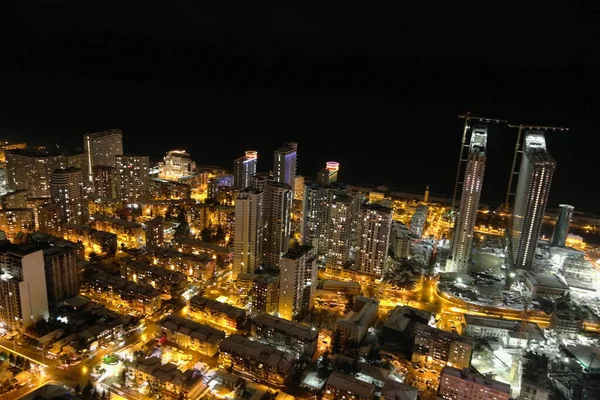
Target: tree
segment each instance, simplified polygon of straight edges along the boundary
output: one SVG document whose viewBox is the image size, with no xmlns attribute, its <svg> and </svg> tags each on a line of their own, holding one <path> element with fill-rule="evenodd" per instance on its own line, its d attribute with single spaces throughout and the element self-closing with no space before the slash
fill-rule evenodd
<svg viewBox="0 0 600 400">
<path fill-rule="evenodd" d="M 87 398 L 89 398 L 92 392 L 93 388 L 93 386 L 89 380 L 88 381 L 88 382 L 82 391 L 82 395 Z"/>
<path fill-rule="evenodd" d="M 212 240 L 213 235 L 214 231 L 211 227 L 206 227 L 202 229 L 200 235 L 202 241 L 207 242 L 211 242 Z"/>
<path fill-rule="evenodd" d="M 0 361 L 2 361 L 2 362 L 8 359 L 9 357 L 9 355 L 5 352 L 0 352 Z"/>
</svg>

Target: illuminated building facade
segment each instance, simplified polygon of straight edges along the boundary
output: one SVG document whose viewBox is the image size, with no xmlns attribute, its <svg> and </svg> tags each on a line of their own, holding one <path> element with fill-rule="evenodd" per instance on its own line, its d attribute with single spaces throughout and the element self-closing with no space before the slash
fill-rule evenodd
<svg viewBox="0 0 600 400">
<path fill-rule="evenodd" d="M 174 297 L 178 297 L 187 287 L 188 282 L 187 275 L 181 272 L 159 266 L 153 265 L 146 261 L 130 260 L 125 260 L 121 259 L 121 276 L 132 282 L 149 284 L 161 293 Z"/>
<path fill-rule="evenodd" d="M 179 346 L 199 353 L 212 358 L 218 351 L 220 344 L 225 337 L 225 332 L 187 319 L 171 315 L 159 321 L 157 325 L 161 327 L 166 340 Z"/>
<path fill-rule="evenodd" d="M 37 207 L 37 211 L 38 219 L 38 230 L 43 233 L 50 234 L 58 235 L 62 228 L 61 210 L 58 204 L 49 203 Z"/>
<path fill-rule="evenodd" d="M 172 270 L 181 272 L 197 280 L 207 281 L 215 276 L 216 261 L 210 257 L 196 253 L 189 253 L 177 251 L 171 248 L 157 248 L 155 247 L 150 249 L 150 257 L 154 265 L 159 265 L 164 268 L 168 268 Z"/>
<path fill-rule="evenodd" d="M 145 156 L 134 156 L 116 155 L 117 171 L 117 175 L 118 195 L 121 199 L 130 203 L 137 203 L 146 198 L 149 192 L 149 157 Z"/>
<path fill-rule="evenodd" d="M 400 223 L 394 222 L 391 231 L 391 246 L 395 257 L 399 259 L 408 259 L 410 255 L 410 247 L 412 239 L 409 231 L 406 226 Z"/>
<path fill-rule="evenodd" d="M 52 305 L 56 305 L 60 302 L 78 295 L 80 284 L 77 265 L 79 249 L 75 248 L 52 246 L 44 249 L 45 274 L 48 298 L 48 302 Z"/>
<path fill-rule="evenodd" d="M 117 156 L 123 154 L 122 131 L 121 129 L 112 129 L 114 130 L 102 131 L 104 132 L 91 133 L 84 135 L 84 149 L 87 154 L 88 160 L 88 170 L 90 174 L 89 178 L 91 183 L 93 183 L 92 168 L 97 165 L 103 165 L 115 167 L 117 166 Z"/>
<path fill-rule="evenodd" d="M 116 168 L 111 166 L 103 165 L 96 165 L 92 167 L 93 193 L 99 197 L 112 199 L 117 198 L 117 193 Z"/>
<path fill-rule="evenodd" d="M 62 237 L 73 242 L 80 242 L 88 249 L 99 255 L 114 255 L 117 250 L 117 235 L 109 232 L 101 231 L 91 228 L 87 225 L 67 224 L 62 225 Z M 57 233 L 51 233 L 56 235 Z"/>
<path fill-rule="evenodd" d="M 539 239 L 548 196 L 553 175 L 556 168 L 556 162 L 547 149 L 544 133 L 536 131 L 526 131 L 524 147 L 515 197 L 515 202 L 512 217 L 512 266 L 516 269 L 530 269 L 532 264 Z"/>
<path fill-rule="evenodd" d="M 295 184 L 295 180 L 297 163 L 297 143 L 290 142 L 285 144 L 280 148 L 274 151 L 274 163 L 273 172 L 275 181 L 279 183 L 283 183 L 293 188 Z"/>
<path fill-rule="evenodd" d="M 364 274 L 380 277 L 383 275 L 389 245 L 392 220 L 392 209 L 374 204 L 367 204 L 361 208 L 358 220 L 358 236 L 356 256 L 356 266 L 357 270 Z"/>
<path fill-rule="evenodd" d="M 280 267 L 279 286 L 279 303 L 278 312 L 280 317 L 290 321 L 299 318 L 307 312 L 313 309 L 317 283 L 317 273 L 316 256 L 312 246 L 299 246 L 289 250 L 281 259 Z"/>
<path fill-rule="evenodd" d="M 295 322 L 289 321 L 272 315 L 260 314 L 252 318 L 250 322 L 251 328 L 251 335 L 261 342 L 279 347 L 282 346 L 288 351 L 303 355 L 312 356 L 317 349 L 318 331 L 310 326 Z"/>
<path fill-rule="evenodd" d="M 313 246 L 317 255 L 322 255 L 326 253 L 326 232 L 330 214 L 331 206 L 335 198 L 345 192 L 345 188 L 341 186 L 332 186 L 315 183 L 310 185 L 306 185 L 303 203 L 303 210 L 302 215 L 303 219 L 302 228 L 302 243 Z"/>
<path fill-rule="evenodd" d="M 303 201 L 304 195 L 305 180 L 303 176 L 296 175 L 294 182 L 294 200 L 296 200 Z"/>
<path fill-rule="evenodd" d="M 149 357 L 147 358 L 140 358 L 138 361 L 128 364 L 126 368 L 126 384 L 137 387 L 148 386 L 148 390 L 154 393 L 159 393 L 165 395 L 169 398 L 180 399 L 198 399 L 206 387 L 203 382 L 202 375 L 191 369 L 182 372 L 176 364 L 168 363 L 163 364 L 161 357 Z"/>
<path fill-rule="evenodd" d="M 6 209 L 0 210 L 0 230 L 4 231 L 7 239 L 14 240 L 20 232 L 25 233 L 33 232 L 35 227 L 34 213 L 32 208 L 21 208 L 19 209 Z"/>
<path fill-rule="evenodd" d="M 277 277 L 266 274 L 261 274 L 252 279 L 252 289 L 251 293 L 252 299 L 252 314 L 263 313 L 273 315 L 277 314 L 279 301 L 279 282 Z"/>
<path fill-rule="evenodd" d="M 4 242 L 0 248 L 0 306 L 0 321 L 9 330 L 15 330 L 21 332 L 40 320 L 49 318 L 49 310 L 45 276 L 43 251 L 37 247 L 32 245 L 18 246 Z"/>
<path fill-rule="evenodd" d="M 345 195 L 340 195 L 333 200 L 330 207 L 325 232 L 325 259 L 327 268 L 342 269 L 349 259 L 350 238 L 354 213 L 353 204 L 354 200 L 351 196 Z"/>
<path fill-rule="evenodd" d="M 475 126 L 472 130 L 468 154 L 468 158 L 462 190 L 459 213 L 455 223 L 451 246 L 452 258 L 451 262 L 452 266 L 451 271 L 468 272 L 468 268 L 471 257 L 471 253 L 473 238 L 473 233 L 477 215 L 482 187 L 485 167 L 487 148 L 487 127 Z"/>
<path fill-rule="evenodd" d="M 51 196 L 52 202 L 59 205 L 63 223 L 80 224 L 84 224 L 88 222 L 86 191 L 84 186 L 85 176 L 82 170 L 78 168 L 70 167 L 65 169 L 60 169 L 54 170 L 51 174 L 50 180 Z"/>
<path fill-rule="evenodd" d="M 190 311 L 192 315 L 196 314 L 197 318 L 202 321 L 206 321 L 218 326 L 221 326 L 236 330 L 241 328 L 246 320 L 246 310 L 224 303 L 197 295 L 190 299 Z"/>
<path fill-rule="evenodd" d="M 317 175 L 317 182 L 321 184 L 326 185 L 336 183 L 338 179 L 339 163 L 334 161 L 328 161 L 325 166 Z"/>
<path fill-rule="evenodd" d="M 117 218 L 110 217 L 98 214 L 93 214 L 91 218 L 90 226 L 95 229 L 102 231 L 109 232 L 117 235 L 119 246 L 123 243 L 126 247 L 133 248 L 138 248 L 144 246 L 146 241 L 145 232 L 142 225 L 137 223 Z"/>
<path fill-rule="evenodd" d="M 27 144 L 25 143 L 15 143 L 4 142 L 0 143 L 0 163 L 5 163 L 6 161 L 6 151 L 11 150 L 23 149 L 27 148 Z"/>
<path fill-rule="evenodd" d="M 53 170 L 67 168 L 67 159 L 65 155 L 59 154 L 53 154 L 47 151 L 39 150 L 21 149 L 23 150 L 11 150 L 6 152 L 6 163 L 7 179 L 8 185 L 11 190 L 28 189 L 31 197 L 50 197 L 50 176 Z"/>
<path fill-rule="evenodd" d="M 257 170 L 258 152 L 253 150 L 246 151 L 244 156 L 234 160 L 233 167 L 234 187 L 241 190 L 246 188 L 250 186 L 250 178 L 255 175 Z"/>
<path fill-rule="evenodd" d="M 559 210 L 558 215 L 554 229 L 551 241 L 551 246 L 561 247 L 565 247 L 566 241 L 569 231 L 570 224 L 574 211 L 574 207 L 570 205 L 564 204 L 559 204 Z"/>
<path fill-rule="evenodd" d="M 244 189 L 238 195 L 235 204 L 235 222 L 234 245 L 233 280 L 235 280 L 239 274 L 253 273 L 262 264 L 263 238 L 263 230 L 264 226 L 263 217 L 263 193 L 252 189 Z"/>
<path fill-rule="evenodd" d="M 293 192 L 290 186 L 286 184 L 267 180 L 263 197 L 263 216 L 264 226 L 263 237 L 264 241 L 263 250 L 263 263 L 272 267 L 278 267 L 282 256 L 288 250 L 291 231 L 291 215 Z"/>
<path fill-rule="evenodd" d="M 181 178 L 192 175 L 196 170 L 196 163 L 192 160 L 191 155 L 184 150 L 174 150 L 167 152 L 163 159 L 163 161 L 159 163 L 159 178 L 176 181 Z"/>
<path fill-rule="evenodd" d="M 161 298 L 158 291 L 150 285 L 131 282 L 119 276 L 108 275 L 101 272 L 96 272 L 86 281 L 85 286 L 90 295 L 109 303 L 118 304 L 122 303 L 133 309 L 143 313 L 153 314 L 159 310 L 161 306 Z"/>
<path fill-rule="evenodd" d="M 164 227 L 163 218 L 159 216 L 145 223 L 146 248 L 160 247 L 164 246 L 165 242 L 164 233 Z"/>
<path fill-rule="evenodd" d="M 352 376 L 335 371 L 328 378 L 325 387 L 325 392 L 322 399 L 329 400 L 371 400 L 375 398 L 375 392 L 376 388 L 373 384 L 360 380 Z"/>
<path fill-rule="evenodd" d="M 410 227 L 410 232 L 417 237 L 420 238 L 422 237 L 425 230 L 425 226 L 427 222 L 428 206 L 424 204 L 419 204 L 416 208 L 411 218 Z"/>
<path fill-rule="evenodd" d="M 488 376 L 484 377 L 480 375 L 477 375 L 468 368 L 461 369 L 447 366 L 442 369 L 438 391 L 438 398 L 445 400 L 479 400 L 483 399 L 494 400 L 509 400 L 511 397 L 511 389 L 509 384 L 497 381 Z"/>
<path fill-rule="evenodd" d="M 150 179 L 150 198 L 155 199 L 167 200 L 174 199 L 190 199 L 192 191 L 189 185 L 183 183 L 161 179 L 153 178 L 155 179 Z"/>
<path fill-rule="evenodd" d="M 417 322 L 414 329 L 414 337 L 412 357 L 412 362 L 418 362 L 424 365 L 437 367 L 450 366 L 458 368 L 469 368 L 471 364 L 471 360 L 473 349 L 475 344 L 474 339 L 438 329 Z"/>
<path fill-rule="evenodd" d="M 30 191 L 26 189 L 20 189 L 15 191 L 9 192 L 1 196 L 0 197 L 0 209 L 28 208 L 28 198 L 30 195 Z"/>
</svg>

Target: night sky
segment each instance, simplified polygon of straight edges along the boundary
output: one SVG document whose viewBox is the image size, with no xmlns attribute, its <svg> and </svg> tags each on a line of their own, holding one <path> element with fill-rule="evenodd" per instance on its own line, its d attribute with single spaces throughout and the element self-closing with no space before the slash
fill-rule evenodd
<svg viewBox="0 0 600 400">
<path fill-rule="evenodd" d="M 184 147 L 199 163 L 228 166 L 247 149 L 259 150 L 259 170 L 268 170 L 272 164 L 272 150 L 286 141 L 299 141 L 299 173 L 312 177 L 328 159 L 341 162 L 340 178 L 345 182 L 383 184 L 401 189 L 421 190 L 429 183 L 434 193 L 452 195 L 462 125 L 457 115 L 467 111 L 516 123 L 567 126 L 571 132 L 547 135 L 549 150 L 559 162 L 548 207 L 567 201 L 578 209 L 600 213 L 597 200 L 599 112 L 597 81 L 600 72 L 597 47 L 599 6 L 565 2 L 555 9 L 546 1 L 509 9 L 504 2 L 405 2 L 392 8 L 361 2 L 357 6 L 320 4 L 317 10 L 281 4 L 259 8 L 210 2 L 175 1 L 156 6 L 154 2 L 115 2 L 119 8 L 88 1 L 49 1 L 4 3 L 0 12 L 0 137 L 46 144 L 81 145 L 82 133 L 122 127 L 126 152 L 150 155 L 155 160 L 170 149 Z M 516 131 L 496 129 L 491 132 L 483 200 L 503 202 Z"/>
</svg>

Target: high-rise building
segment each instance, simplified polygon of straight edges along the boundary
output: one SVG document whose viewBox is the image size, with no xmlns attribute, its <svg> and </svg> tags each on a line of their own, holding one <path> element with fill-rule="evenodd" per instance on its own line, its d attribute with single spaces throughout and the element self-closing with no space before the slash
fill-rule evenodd
<svg viewBox="0 0 600 400">
<path fill-rule="evenodd" d="M 334 161 L 328 161 L 325 166 L 317 175 L 317 182 L 318 182 L 324 185 L 328 185 L 337 182 L 338 176 L 339 167 L 339 163 Z"/>
<path fill-rule="evenodd" d="M 512 264 L 515 269 L 530 269 L 540 236 L 541 228 L 552 179 L 557 163 L 547 150 L 546 141 L 543 133 L 538 131 L 527 131 L 525 135 L 524 144 L 512 218 Z"/>
<path fill-rule="evenodd" d="M 19 246 L 5 242 L 0 245 L 0 306 L 0 322 L 9 330 L 16 330 L 21 332 L 40 320 L 49 318 L 48 300 L 45 276 L 43 251 L 36 246 L 31 245 Z"/>
<path fill-rule="evenodd" d="M 26 189 L 30 190 L 30 197 L 50 197 L 50 175 L 53 170 L 67 167 L 67 160 L 65 155 L 52 153 L 44 150 L 26 149 L 18 149 L 6 151 L 6 156 L 7 164 L 6 168 L 8 185 L 11 190 Z"/>
<path fill-rule="evenodd" d="M 93 188 L 93 193 L 98 196 L 111 199 L 117 198 L 117 193 L 116 168 L 111 166 L 101 165 L 92 166 Z"/>
<path fill-rule="evenodd" d="M 106 131 L 93 133 L 84 134 L 84 149 L 87 154 L 88 160 L 88 170 L 90 174 L 89 178 L 91 183 L 93 178 L 91 174 L 93 165 L 105 165 L 115 167 L 117 166 L 117 161 L 116 157 L 123 154 L 122 131 L 120 128 Z"/>
<path fill-rule="evenodd" d="M 274 162 L 273 173 L 276 182 L 287 184 L 293 188 L 295 184 L 296 169 L 297 163 L 297 143 L 290 142 L 284 144 L 284 146 L 274 151 Z"/>
<path fill-rule="evenodd" d="M 266 274 L 261 274 L 252 280 L 252 314 L 264 313 L 274 315 L 277 313 L 279 300 L 278 291 L 279 293 L 278 281 L 278 277 Z"/>
<path fill-rule="evenodd" d="M 77 266 L 77 257 L 78 249 L 66 247 L 51 246 L 44 250 L 45 273 L 48 301 L 52 306 L 64 300 L 78 295 L 79 291 L 79 278 Z"/>
<path fill-rule="evenodd" d="M 67 152 L 66 156 L 67 158 L 67 167 L 71 167 L 78 168 L 82 170 L 85 178 L 85 185 L 87 186 L 89 182 L 88 177 L 90 174 L 88 162 L 88 156 L 86 152 L 76 151 L 71 152 Z"/>
<path fill-rule="evenodd" d="M 570 205 L 564 204 L 559 204 L 559 210 L 558 215 L 554 229 L 551 241 L 551 246 L 561 247 L 565 247 L 566 241 L 569 231 L 570 222 L 571 222 L 574 211 L 574 207 Z"/>
<path fill-rule="evenodd" d="M 58 235 L 62 227 L 63 222 L 61 216 L 61 209 L 59 205 L 52 203 L 48 203 L 37 207 L 39 231 L 46 234 Z"/>
<path fill-rule="evenodd" d="M 468 153 L 468 158 L 463 185 L 459 213 L 455 223 L 451 246 L 452 256 L 452 271 L 468 272 L 468 268 L 471 255 L 471 251 L 473 239 L 473 233 L 477 215 L 482 187 L 485 167 L 487 148 L 487 127 L 475 126 L 472 131 Z"/>
<path fill-rule="evenodd" d="M 392 209 L 374 204 L 367 204 L 361 208 L 358 220 L 358 236 L 356 256 L 356 267 L 361 273 L 380 277 L 384 274 L 385 261 L 387 256 L 389 244 L 392 219 Z"/>
<path fill-rule="evenodd" d="M 352 222 L 354 218 L 353 207 L 354 200 L 351 196 L 345 195 L 339 195 L 331 203 L 325 231 L 325 255 L 326 267 L 340 269 L 349 261 L 350 239 L 352 228 Z"/>
<path fill-rule="evenodd" d="M 164 221 L 163 217 L 159 216 L 145 223 L 146 248 L 150 249 L 162 247 L 164 244 Z"/>
<path fill-rule="evenodd" d="M 136 203 L 146 198 L 149 191 L 149 156 L 140 156 L 116 155 L 117 165 L 117 182 L 119 193 L 121 199 L 130 203 Z"/>
<path fill-rule="evenodd" d="M 511 388 L 509 384 L 492 379 L 491 376 L 483 376 L 477 375 L 468 368 L 461 369 L 447 366 L 441 370 L 440 382 L 437 397 L 444 400 L 478 400 L 482 399 L 507 400 L 511 399 Z"/>
<path fill-rule="evenodd" d="M 298 318 L 314 307 L 314 296 L 317 284 L 317 275 L 316 256 L 312 246 L 299 246 L 291 249 L 281 258 L 279 284 L 279 316 L 284 319 L 291 320 Z"/>
<path fill-rule="evenodd" d="M 302 228 L 302 243 L 313 246 L 317 255 L 325 254 L 326 250 L 325 243 L 325 238 L 326 228 L 329 218 L 330 208 L 332 203 L 336 196 L 345 192 L 345 188 L 341 186 L 336 186 L 324 185 L 316 183 L 305 186 L 305 190 L 302 215 L 303 219 Z"/>
<path fill-rule="evenodd" d="M 163 159 L 163 161 L 159 163 L 159 178 L 176 181 L 183 177 L 190 176 L 196 171 L 196 163 L 192 160 L 191 155 L 184 150 L 174 150 L 167 152 Z"/>
<path fill-rule="evenodd" d="M 416 208 L 411 219 L 410 228 L 410 232 L 414 235 L 420 238 L 422 237 L 425 229 L 426 221 L 427 223 L 428 206 L 424 204 L 419 204 Z"/>
<path fill-rule="evenodd" d="M 233 263 L 233 279 L 235 280 L 239 274 L 253 273 L 261 265 L 263 257 L 263 231 L 264 227 L 263 214 L 263 192 L 248 188 L 239 193 L 235 202 L 234 252 Z"/>
<path fill-rule="evenodd" d="M 250 186 L 250 178 L 256 174 L 258 157 L 258 152 L 253 150 L 248 150 L 243 157 L 238 158 L 234 160 L 233 167 L 234 187 L 238 189 L 244 189 Z"/>
<path fill-rule="evenodd" d="M 79 224 L 84 224 L 88 222 L 86 193 L 84 185 L 85 177 L 82 170 L 73 167 L 62 169 L 57 169 L 51 173 L 50 182 L 51 194 L 52 202 L 59 205 L 61 212 L 61 218 L 64 223 Z"/>
<path fill-rule="evenodd" d="M 280 258 L 288 251 L 291 228 L 291 212 L 293 195 L 293 191 L 289 185 L 272 181 L 266 181 L 263 199 L 263 217 L 264 225 L 263 238 L 264 242 L 263 249 L 263 264 L 273 267 L 279 267 Z"/>
<path fill-rule="evenodd" d="M 303 201 L 304 195 L 305 180 L 303 176 L 301 176 L 297 175 L 295 179 L 294 186 L 294 199 L 296 200 Z"/>
</svg>

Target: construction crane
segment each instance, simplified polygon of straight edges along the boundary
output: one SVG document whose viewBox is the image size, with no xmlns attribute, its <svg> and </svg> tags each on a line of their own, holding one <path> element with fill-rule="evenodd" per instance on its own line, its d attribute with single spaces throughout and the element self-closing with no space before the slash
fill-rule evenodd
<svg viewBox="0 0 600 400">
<path fill-rule="evenodd" d="M 468 161 L 464 158 L 463 160 L 465 148 L 470 146 L 466 143 L 467 133 L 470 128 L 470 122 L 473 120 L 490 123 L 490 122 L 497 123 L 507 123 L 509 121 L 492 118 L 476 116 L 472 115 L 471 112 L 465 112 L 467 113 L 458 115 L 458 118 L 464 119 L 464 125 L 459 156 L 458 161 L 455 183 L 454 188 L 451 209 L 451 211 L 454 215 L 457 194 L 462 163 Z"/>
<path fill-rule="evenodd" d="M 522 134 L 524 130 L 551 131 L 568 131 L 570 128 L 549 126 L 533 125 L 521 125 L 508 124 L 508 128 L 517 128 L 518 130 L 517 138 L 515 146 L 515 150 L 512 163 L 511 170 L 509 177 L 508 186 L 504 206 L 505 212 L 508 213 L 509 211 L 509 204 L 511 193 L 513 179 L 514 175 L 518 175 L 518 173 L 515 169 L 518 156 L 518 154 L 522 153 L 521 146 L 521 140 Z"/>
</svg>

